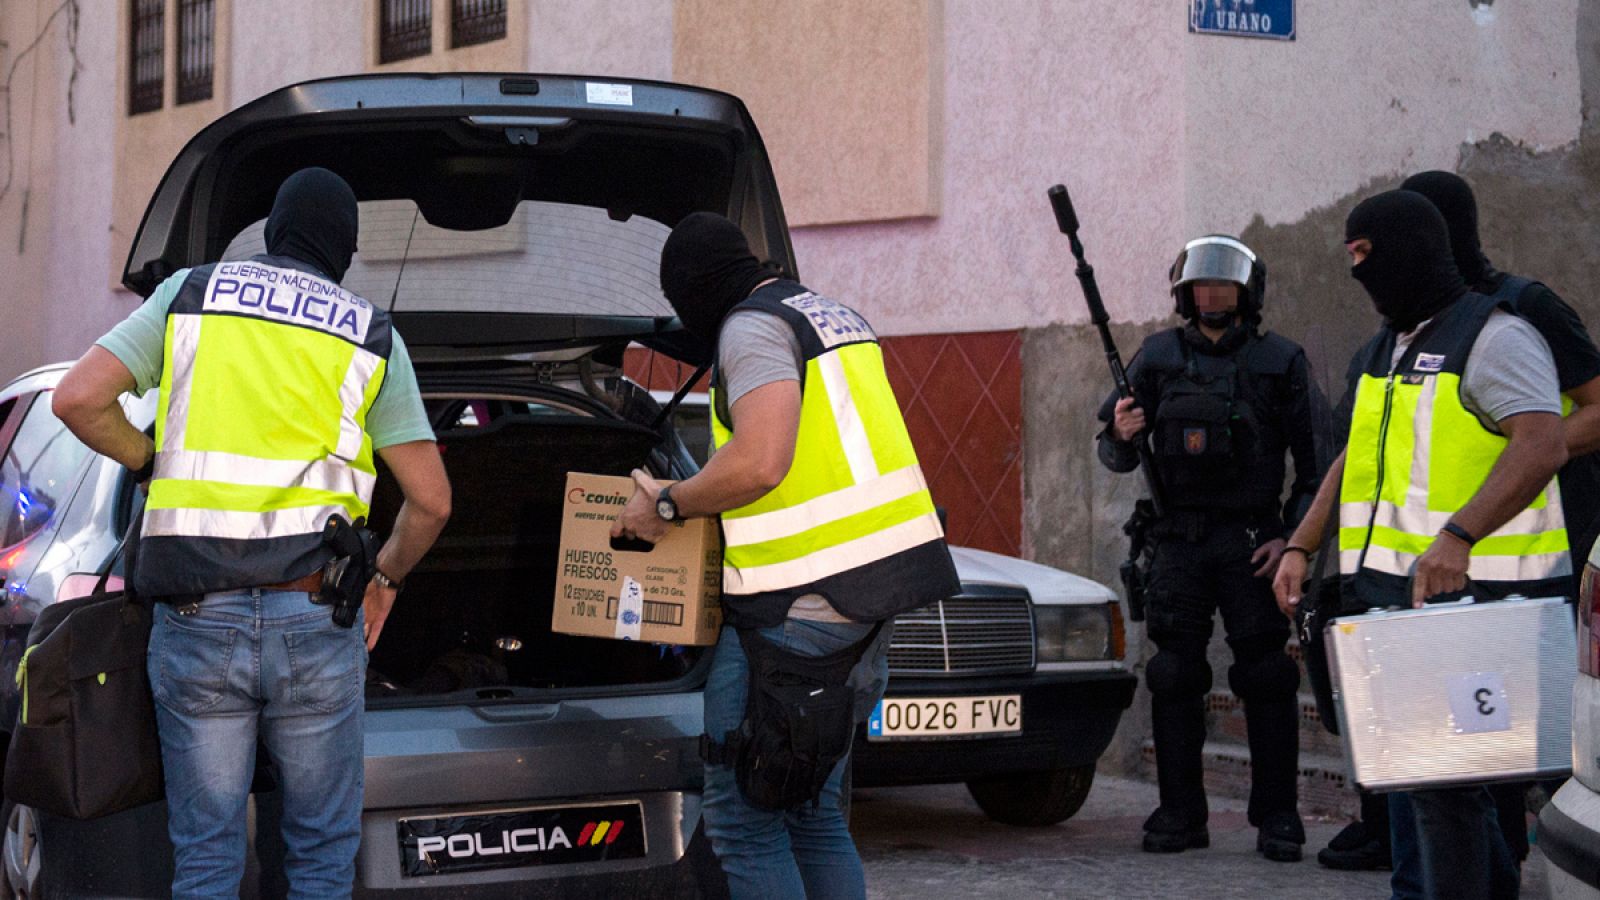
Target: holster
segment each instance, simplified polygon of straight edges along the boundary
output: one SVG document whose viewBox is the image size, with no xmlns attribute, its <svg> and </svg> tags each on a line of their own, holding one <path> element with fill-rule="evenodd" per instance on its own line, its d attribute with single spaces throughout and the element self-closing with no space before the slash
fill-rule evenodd
<svg viewBox="0 0 1600 900">
<path fill-rule="evenodd" d="M 315 603 L 332 606 L 332 619 L 335 624 L 347 628 L 353 626 L 365 595 L 366 588 L 376 570 L 376 558 L 379 542 L 374 532 L 363 527 L 365 519 L 357 519 L 354 524 L 335 513 L 328 520 L 323 531 L 323 544 L 334 551 L 334 557 L 324 564 L 322 590 L 312 598 Z"/>
<path fill-rule="evenodd" d="M 1130 539 L 1129 557 L 1120 566 L 1119 573 L 1128 602 L 1129 620 L 1136 622 L 1145 621 L 1146 592 L 1148 585 L 1150 568 L 1153 562 L 1153 546 L 1150 540 L 1150 529 L 1155 520 L 1153 503 L 1147 499 L 1140 499 L 1136 503 L 1132 514 L 1123 529 Z"/>
<path fill-rule="evenodd" d="M 720 741 L 701 735 L 701 757 L 710 764 L 732 766 L 742 798 L 753 807 L 769 811 L 792 810 L 806 804 L 815 805 L 835 767 L 850 751 L 855 729 L 855 693 L 848 683 L 850 674 L 878 638 L 885 624 L 879 621 L 865 637 L 851 645 L 821 656 L 803 656 L 776 646 L 751 629 L 737 632 L 749 666 L 745 712 L 740 725 Z"/>
</svg>

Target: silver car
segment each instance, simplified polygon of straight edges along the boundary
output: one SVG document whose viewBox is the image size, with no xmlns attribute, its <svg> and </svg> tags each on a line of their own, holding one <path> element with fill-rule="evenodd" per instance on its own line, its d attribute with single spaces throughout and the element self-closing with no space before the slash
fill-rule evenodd
<svg viewBox="0 0 1600 900">
<path fill-rule="evenodd" d="M 1600 623 L 1595 620 L 1600 592 L 1600 545 L 1594 547 L 1581 575 L 1577 614 L 1578 636 L 1578 675 L 1574 683 L 1572 719 L 1573 775 L 1540 811 L 1536 841 L 1546 861 L 1550 896 L 1556 900 L 1600 900 Z"/>
<path fill-rule="evenodd" d="M 634 343 L 686 357 L 656 275 L 668 224 L 695 210 L 719 210 L 740 224 L 757 254 L 795 271 L 775 182 L 755 125 L 735 96 L 655 82 L 516 75 L 386 75 L 313 81 L 276 91 L 224 116 L 196 136 L 174 161 L 151 202 L 130 253 L 123 281 L 141 295 L 181 268 L 261 252 L 263 221 L 281 179 L 303 166 L 326 165 L 350 181 L 362 206 L 359 249 L 344 286 L 389 309 L 409 346 L 455 494 L 454 515 L 438 543 L 412 574 L 369 664 L 365 731 L 366 786 L 357 896 L 714 895 L 725 891 L 700 825 L 702 686 L 710 660 L 708 649 L 567 637 L 551 632 L 559 512 L 567 471 L 623 474 L 640 465 L 663 477 L 683 478 L 697 467 L 657 400 L 620 374 L 623 351 Z M 80 446 L 50 413 L 49 395 L 65 365 L 29 372 L 0 391 L 0 572 L 7 587 L 0 683 L 8 688 L 28 626 L 43 605 L 87 592 L 141 499 L 122 470 Z M 8 805 L 1 876 L 13 896 L 165 896 L 171 873 L 163 803 L 84 823 L 60 820 Z M 250 807 L 252 844 L 243 896 L 281 896 L 275 774 L 261 753 Z M 400 503 L 397 487 L 380 467 L 371 520 L 385 533 Z M 155 394 L 127 402 L 136 425 L 154 421 Z M 15 689 L 0 692 L 0 721 L 15 721 Z M 986 557 L 981 581 L 991 587 L 1004 562 Z"/>
</svg>

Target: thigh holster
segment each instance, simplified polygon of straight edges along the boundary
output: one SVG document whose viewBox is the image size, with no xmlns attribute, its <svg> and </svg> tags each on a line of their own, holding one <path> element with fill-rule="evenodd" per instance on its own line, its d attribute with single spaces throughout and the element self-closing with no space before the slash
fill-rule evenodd
<svg viewBox="0 0 1600 900">
<path fill-rule="evenodd" d="M 849 675 L 882 630 L 881 622 L 859 642 L 824 656 L 805 656 L 787 651 L 762 638 L 756 630 L 737 630 L 750 672 L 744 719 L 721 743 L 706 734 L 701 737 L 701 756 L 710 764 L 732 766 L 743 799 L 756 808 L 778 811 L 816 802 L 833 769 L 849 752 L 855 729 L 855 691 L 848 683 Z"/>
</svg>

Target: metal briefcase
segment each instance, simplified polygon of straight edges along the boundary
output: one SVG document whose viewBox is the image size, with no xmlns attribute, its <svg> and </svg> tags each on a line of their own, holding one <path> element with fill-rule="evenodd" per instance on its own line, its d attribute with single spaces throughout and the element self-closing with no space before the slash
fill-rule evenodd
<svg viewBox="0 0 1600 900">
<path fill-rule="evenodd" d="M 1335 619 L 1327 625 L 1325 636 L 1343 740 L 1355 783 L 1376 792 L 1563 776 L 1570 773 L 1572 691 L 1576 675 L 1575 628 L 1571 608 L 1563 598 L 1435 605 L 1420 610 L 1380 611 Z"/>
</svg>

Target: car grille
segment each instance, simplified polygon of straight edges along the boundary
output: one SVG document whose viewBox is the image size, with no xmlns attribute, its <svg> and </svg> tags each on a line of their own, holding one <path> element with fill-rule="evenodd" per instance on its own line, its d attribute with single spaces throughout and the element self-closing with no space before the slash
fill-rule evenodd
<svg viewBox="0 0 1600 900">
<path fill-rule="evenodd" d="M 1025 595 L 1008 593 L 1001 595 L 954 597 L 896 617 L 888 658 L 891 675 L 976 675 L 1032 671 L 1035 661 L 1034 627 L 1029 599 Z"/>
</svg>

